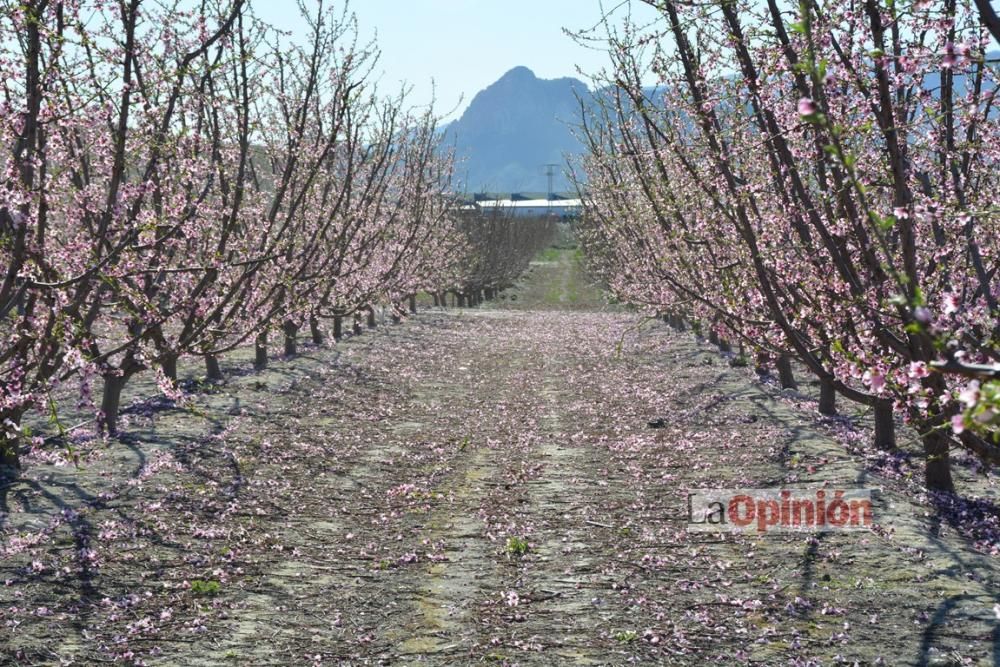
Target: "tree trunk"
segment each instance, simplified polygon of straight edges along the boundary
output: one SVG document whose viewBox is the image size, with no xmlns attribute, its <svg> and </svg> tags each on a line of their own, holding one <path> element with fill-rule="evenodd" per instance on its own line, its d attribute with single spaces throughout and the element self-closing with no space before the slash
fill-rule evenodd
<svg viewBox="0 0 1000 667">
<path fill-rule="evenodd" d="M 377 327 L 376 314 L 374 306 L 368 308 L 367 317 L 367 326 L 369 329 L 373 329 Z"/>
<path fill-rule="evenodd" d="M 362 327 L 361 316 L 359 313 L 355 313 L 354 317 L 353 326 L 353 334 L 357 336 L 361 336 L 363 329 Z"/>
<path fill-rule="evenodd" d="M 783 389 L 796 389 L 797 385 L 792 370 L 790 359 L 788 355 L 782 354 L 778 358 L 776 364 L 779 375 L 779 380 L 780 384 Z"/>
<path fill-rule="evenodd" d="M 118 432 L 117 426 L 122 392 L 127 380 L 126 375 L 105 375 L 101 409 L 102 415 L 98 422 L 99 430 L 111 436 L 116 436 Z"/>
<path fill-rule="evenodd" d="M 333 322 L 333 337 L 335 341 L 341 340 L 343 336 L 343 319 L 342 315 L 334 315 Z"/>
<path fill-rule="evenodd" d="M 255 339 L 255 357 L 254 368 L 259 371 L 265 369 L 268 364 L 267 332 L 261 332 Z"/>
<path fill-rule="evenodd" d="M 409 295 L 409 310 L 411 314 L 417 314 L 417 300 L 416 295 Z"/>
<path fill-rule="evenodd" d="M 160 356 L 160 363 L 163 373 L 170 381 L 176 385 L 178 377 L 177 365 L 178 363 L 178 355 L 174 354 L 164 354 Z"/>
<path fill-rule="evenodd" d="M 457 301 L 456 306 L 460 308 L 466 307 L 466 298 L 464 293 L 456 293 L 456 299 Z"/>
<path fill-rule="evenodd" d="M 215 382 L 221 381 L 224 379 L 218 357 L 212 354 L 207 354 L 205 357 L 205 361 L 207 380 Z"/>
<path fill-rule="evenodd" d="M 819 413 L 825 415 L 832 415 L 836 414 L 836 393 L 832 383 L 826 379 L 820 379 Z"/>
<path fill-rule="evenodd" d="M 768 374 L 768 366 L 770 359 L 766 352 L 758 350 L 755 354 L 755 372 L 760 375 L 764 375 Z"/>
<path fill-rule="evenodd" d="M 923 434 L 922 438 L 926 457 L 925 480 L 927 488 L 936 491 L 954 492 L 954 486 L 951 474 L 949 449 L 950 441 L 947 435 L 938 429 L 934 429 Z"/>
<path fill-rule="evenodd" d="M 893 408 L 891 400 L 877 399 L 874 405 L 875 433 L 875 447 L 881 450 L 890 451 L 896 449 L 895 432 L 895 426 L 893 416 Z"/>
<path fill-rule="evenodd" d="M 285 336 L 284 341 L 284 355 L 287 357 L 295 356 L 297 353 L 297 334 L 299 326 L 289 321 L 284 323 L 282 328 Z"/>
<path fill-rule="evenodd" d="M 394 325 L 399 325 L 402 321 L 402 316 L 403 308 L 401 303 L 395 303 L 391 308 L 391 319 Z"/>
<path fill-rule="evenodd" d="M 434 307 L 438 307 L 441 305 L 441 301 L 437 292 L 433 292 L 432 294 L 433 304 Z"/>
<path fill-rule="evenodd" d="M 8 414 L 4 413 L 0 415 L 0 468 L 7 467 L 16 471 L 20 469 L 19 446 L 19 436 L 15 433 L 8 434 L 8 430 L 4 425 L 4 420 L 8 419 L 14 423 L 19 423 L 21 414 L 17 413 Z"/>
<path fill-rule="evenodd" d="M 312 343 L 318 346 L 323 344 L 324 342 L 323 334 L 319 326 L 319 320 L 315 315 L 311 315 L 309 321 Z"/>
</svg>

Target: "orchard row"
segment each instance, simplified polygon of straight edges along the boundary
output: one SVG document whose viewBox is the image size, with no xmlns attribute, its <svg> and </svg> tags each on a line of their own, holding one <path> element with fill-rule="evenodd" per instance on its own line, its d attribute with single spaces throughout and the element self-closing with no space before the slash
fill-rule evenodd
<svg viewBox="0 0 1000 667">
<path fill-rule="evenodd" d="M 582 234 L 593 267 L 619 297 L 679 323 L 692 322 L 721 341 L 778 361 L 789 383 L 788 360 L 795 359 L 821 380 L 823 410 L 831 412 L 836 393 L 874 409 L 877 445 L 894 447 L 893 414 L 902 415 L 920 434 L 926 454 L 926 483 L 931 489 L 952 490 L 949 450 L 962 446 L 992 463 L 1000 462 L 1000 307 L 1000 135 L 997 62 L 988 56 L 1000 35 L 1000 22 L 987 3 L 909 1 L 836 3 L 727 1 L 703 3 L 656 2 L 663 16 L 658 24 L 609 34 L 612 65 L 603 73 L 600 103 L 582 128 L 590 151 L 583 166 L 588 181 L 588 214 Z"/>
<path fill-rule="evenodd" d="M 101 400 L 92 402 L 101 430 L 115 433 L 123 386 L 137 373 L 151 368 L 166 392 L 176 391 L 177 360 L 191 355 L 205 358 L 209 376 L 219 376 L 218 355 L 254 341 L 258 365 L 267 364 L 268 334 L 283 335 L 285 352 L 294 352 L 298 332 L 307 325 L 317 341 L 328 321 L 339 338 L 343 320 L 387 306 L 399 317 L 418 291 L 455 292 L 474 302 L 509 284 L 550 232 L 547 224 L 461 212 L 447 192 L 452 169 L 432 110 L 412 110 L 403 91 L 387 95 L 375 87 L 376 45 L 360 43 L 352 15 L 323 7 L 304 18 L 310 32 L 293 39 L 258 20 L 243 0 L 208 1 L 187 12 L 174 5 L 130 0 L 119 3 L 32 0 L 5 4 L 0 17 L 0 143 L 3 149 L 0 197 L 0 458 L 16 468 L 26 413 L 58 411 L 57 399 L 78 385 L 86 402 L 94 383 L 102 383 Z"/>
</svg>

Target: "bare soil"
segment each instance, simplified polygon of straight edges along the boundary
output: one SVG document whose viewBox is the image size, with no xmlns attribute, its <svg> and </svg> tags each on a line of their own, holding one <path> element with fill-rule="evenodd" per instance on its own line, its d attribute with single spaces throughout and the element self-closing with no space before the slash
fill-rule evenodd
<svg viewBox="0 0 1000 667">
<path fill-rule="evenodd" d="M 785 393 L 694 337 L 606 304 L 567 250 L 554 261 L 535 263 L 524 283 L 493 304 L 470 310 L 426 310 L 399 326 L 385 325 L 329 348 L 311 348 L 260 373 L 248 373 L 249 350 L 226 359 L 227 383 L 200 386 L 180 408 L 156 397 L 150 382 L 135 382 L 122 438 L 108 443 L 78 437 L 75 466 L 46 450 L 33 453 L 23 477 L 0 488 L 0 664 L 296 665 L 301 664 L 679 664 L 996 664 L 1000 659 L 997 629 L 998 567 L 990 534 L 943 512 L 919 491 L 919 462 L 865 450 L 867 418 L 846 405 L 844 418 L 822 420 L 815 412 L 814 387 Z M 687 532 L 686 493 L 701 487 L 809 486 L 821 484 L 875 488 L 874 532 L 749 536 Z M 958 474 L 963 491 L 981 496 L 979 524 L 995 520 L 996 478 L 963 463 Z"/>
</svg>

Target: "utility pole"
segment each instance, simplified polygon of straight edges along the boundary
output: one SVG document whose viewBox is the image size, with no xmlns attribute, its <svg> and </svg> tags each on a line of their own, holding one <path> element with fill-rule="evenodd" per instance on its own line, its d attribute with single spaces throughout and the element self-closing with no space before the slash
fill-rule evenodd
<svg viewBox="0 0 1000 667">
<path fill-rule="evenodd" d="M 547 187 L 548 185 L 547 200 L 552 201 L 554 197 L 553 187 L 554 171 L 559 165 L 555 163 L 544 164 L 547 180 Z"/>
<path fill-rule="evenodd" d="M 551 216 L 552 203 L 554 199 L 553 183 L 555 168 L 560 165 L 554 163 L 544 164 L 547 180 L 547 214 Z"/>
</svg>

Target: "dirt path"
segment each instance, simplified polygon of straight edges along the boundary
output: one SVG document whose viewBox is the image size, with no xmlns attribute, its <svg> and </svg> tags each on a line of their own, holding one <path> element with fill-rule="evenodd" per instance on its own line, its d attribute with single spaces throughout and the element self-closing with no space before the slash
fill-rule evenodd
<svg viewBox="0 0 1000 667">
<path fill-rule="evenodd" d="M 175 665 L 402 664 L 809 664 L 996 664 L 998 564 L 914 495 L 904 462 L 848 455 L 844 443 L 861 436 L 841 422 L 823 425 L 809 410 L 809 395 L 781 395 L 690 336 L 606 307 L 566 251 L 557 261 L 536 264 L 528 281 L 491 309 L 425 312 L 415 319 L 274 364 L 266 373 L 237 375 L 213 393 L 198 393 L 187 410 L 134 410 L 129 443 L 83 450 L 83 468 L 35 464 L 27 478 L 3 489 L 4 559 L 0 567 L 0 664 L 120 663 Z M 754 537 L 686 533 L 686 491 L 696 487 L 823 484 L 876 487 L 878 532 Z M 979 475 L 976 488 L 995 495 L 994 478 Z M 665 427 L 652 430 L 647 422 L 661 416 Z"/>
</svg>

